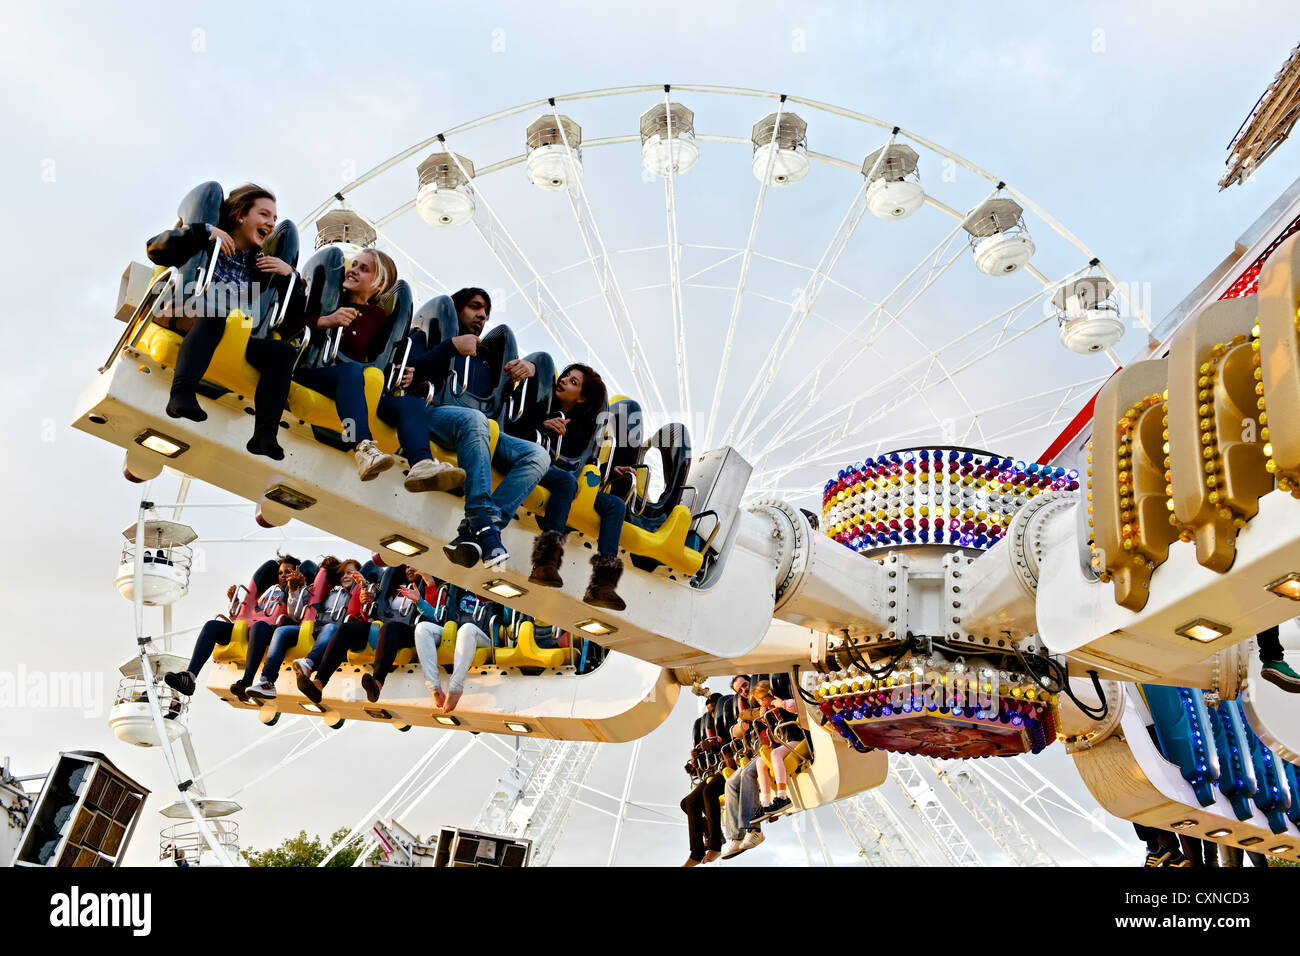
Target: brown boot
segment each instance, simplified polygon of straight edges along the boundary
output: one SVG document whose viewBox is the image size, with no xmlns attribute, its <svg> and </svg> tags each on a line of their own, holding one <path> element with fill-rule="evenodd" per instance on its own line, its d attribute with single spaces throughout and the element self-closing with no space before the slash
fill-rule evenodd
<svg viewBox="0 0 1300 956">
<path fill-rule="evenodd" d="M 565 541 L 565 535 L 554 531 L 545 531 L 536 538 L 532 555 L 532 571 L 529 578 L 530 582 L 544 587 L 555 588 L 563 588 L 563 582 L 559 572 Z"/>
<path fill-rule="evenodd" d="M 625 610 L 625 603 L 615 590 L 623 572 L 623 563 L 617 555 L 608 555 L 596 554 L 591 558 L 592 574 L 582 602 L 598 607 L 619 611 Z"/>
</svg>

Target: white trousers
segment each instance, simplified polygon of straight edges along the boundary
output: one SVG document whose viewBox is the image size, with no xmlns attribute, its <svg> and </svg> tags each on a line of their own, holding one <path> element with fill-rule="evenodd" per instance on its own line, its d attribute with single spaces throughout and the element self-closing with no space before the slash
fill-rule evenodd
<svg viewBox="0 0 1300 956">
<path fill-rule="evenodd" d="M 426 681 L 431 691 L 436 685 L 445 692 L 458 693 L 463 691 L 465 679 L 473 663 L 477 648 L 490 648 L 491 642 L 487 635 L 475 624 L 467 622 L 457 628 L 452 674 L 450 678 L 450 689 L 443 685 L 443 673 L 438 664 L 438 649 L 442 634 L 443 626 L 430 621 L 421 621 L 415 629 L 415 643 Z"/>
</svg>

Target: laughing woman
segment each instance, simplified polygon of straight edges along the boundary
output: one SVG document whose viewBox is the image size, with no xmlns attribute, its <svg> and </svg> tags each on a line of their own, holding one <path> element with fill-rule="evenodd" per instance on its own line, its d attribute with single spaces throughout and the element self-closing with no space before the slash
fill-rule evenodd
<svg viewBox="0 0 1300 956">
<path fill-rule="evenodd" d="M 158 322 L 183 335 L 166 412 L 171 418 L 186 418 L 200 423 L 208 416 L 197 401 L 196 390 L 211 361 L 223 335 L 229 310 L 219 304 L 254 301 L 260 285 L 267 283 L 272 275 L 292 276 L 295 270 L 281 259 L 261 254 L 261 247 L 276 227 L 277 211 L 274 194 L 258 185 L 248 184 L 232 190 L 223 200 L 217 226 L 206 223 L 181 224 L 152 238 L 147 243 L 147 257 L 159 266 L 179 266 L 218 239 L 220 244 L 207 294 L 192 315 L 161 316 Z M 254 402 L 259 407 L 275 404 L 260 382 Z M 273 407 L 277 422 L 284 402 Z"/>
</svg>

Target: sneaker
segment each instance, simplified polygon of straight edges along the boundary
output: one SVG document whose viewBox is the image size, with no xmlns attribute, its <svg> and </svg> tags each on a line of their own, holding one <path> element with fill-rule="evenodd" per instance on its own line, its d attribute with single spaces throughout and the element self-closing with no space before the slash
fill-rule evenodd
<svg viewBox="0 0 1300 956">
<path fill-rule="evenodd" d="M 752 829 L 745 837 L 741 845 L 742 851 L 754 848 L 763 842 L 765 838 L 761 830 Z"/>
<path fill-rule="evenodd" d="M 358 474 L 361 481 L 369 481 L 395 465 L 397 460 L 394 456 L 381 451 L 372 440 L 366 440 L 359 443 L 356 447 L 355 452 Z"/>
<path fill-rule="evenodd" d="M 697 860 L 688 857 L 688 860 L 683 864 L 683 868 L 697 866 L 701 864 L 701 860 Z"/>
<path fill-rule="evenodd" d="M 167 685 L 180 694 L 186 696 L 193 696 L 196 686 L 195 677 L 187 671 L 173 672 L 165 674 L 164 680 Z"/>
<path fill-rule="evenodd" d="M 1169 860 L 1165 865 L 1169 867 L 1184 868 L 1190 867 L 1194 864 L 1180 852 L 1172 855 Z"/>
<path fill-rule="evenodd" d="M 450 542 L 443 545 L 443 550 L 449 561 L 462 567 L 472 568 L 479 562 L 482 556 L 482 550 L 474 535 L 466 531 L 462 531 Z"/>
<path fill-rule="evenodd" d="M 296 677 L 309 678 L 316 668 L 311 659 L 305 657 L 294 660 L 291 665 Z"/>
<path fill-rule="evenodd" d="M 232 684 L 229 689 L 232 694 L 239 700 L 246 703 L 248 702 L 247 690 L 248 686 L 241 680 Z"/>
<path fill-rule="evenodd" d="M 311 679 L 309 674 L 304 674 L 300 671 L 296 677 L 296 683 L 299 690 L 305 697 L 313 703 L 319 705 L 321 701 L 322 695 L 321 689 L 317 687 Z M 294 662 L 296 666 L 300 662 Z"/>
<path fill-rule="evenodd" d="M 404 482 L 404 488 L 410 492 L 439 491 L 452 491 L 462 486 L 466 477 L 464 470 L 437 459 L 427 459 L 417 463 L 411 467 Z"/>
<path fill-rule="evenodd" d="M 1144 867 L 1153 868 L 1162 866 L 1169 857 L 1169 852 L 1163 850 L 1159 851 L 1149 851 L 1145 858 Z"/>
<path fill-rule="evenodd" d="M 276 698 L 277 694 L 275 685 L 269 682 L 264 677 L 258 679 L 255 683 L 248 688 L 246 692 L 247 696 L 256 700 L 272 700 Z"/>
<path fill-rule="evenodd" d="M 510 555 L 501 541 L 499 533 L 494 527 L 488 526 L 478 530 L 476 534 L 476 541 L 481 552 L 484 569 L 491 569 L 506 562 Z"/>
<path fill-rule="evenodd" d="M 774 817 L 780 814 L 792 805 L 792 801 L 787 797 L 777 796 L 767 811 L 769 815 Z"/>
<path fill-rule="evenodd" d="M 1261 677 L 1273 684 L 1290 693 L 1300 693 L 1300 675 L 1284 661 L 1262 661 Z"/>
<path fill-rule="evenodd" d="M 763 822 L 772 811 L 771 805 L 761 805 L 758 814 L 751 818 L 750 823 L 751 826 L 757 826 Z"/>
<path fill-rule="evenodd" d="M 723 851 L 721 855 L 721 859 L 726 860 L 733 858 L 748 849 L 744 844 L 744 840 L 732 840 Z"/>
</svg>

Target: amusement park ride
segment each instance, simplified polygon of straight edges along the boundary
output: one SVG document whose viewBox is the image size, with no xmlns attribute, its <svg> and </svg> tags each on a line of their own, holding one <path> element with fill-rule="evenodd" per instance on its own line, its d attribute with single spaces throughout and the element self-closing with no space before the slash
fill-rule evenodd
<svg viewBox="0 0 1300 956">
<path fill-rule="evenodd" d="M 832 804 L 850 832 L 888 826 L 886 808 L 863 801 L 894 772 L 910 793 L 926 760 L 1031 757 L 1059 743 L 1102 808 L 1130 821 L 1300 861 L 1300 700 L 1262 679 L 1253 636 L 1296 617 L 1300 586 L 1300 298 L 1300 198 L 1293 186 L 1249 240 L 1160 327 L 1153 327 L 1098 257 L 1023 195 L 968 161 L 890 123 L 796 97 L 675 85 L 600 92 L 646 100 L 639 133 L 591 139 L 558 106 L 577 113 L 593 93 L 540 101 L 446 131 L 361 176 L 299 224 L 317 226 L 317 251 L 302 268 L 311 296 L 337 294 L 322 263 L 384 240 L 382 230 L 410 209 L 437 230 L 473 224 L 541 326 L 558 342 L 576 331 L 559 299 L 491 203 L 493 177 L 521 164 L 532 184 L 568 198 L 626 365 L 626 381 L 645 404 L 644 422 L 610 430 L 580 476 L 561 589 L 530 584 L 528 557 L 547 492 L 535 490 L 502 536 L 512 558 L 489 571 L 448 562 L 441 547 L 456 536 L 462 501 L 452 492 L 404 493 L 400 468 L 359 484 L 336 438 L 341 426 L 332 401 L 295 383 L 282 424 L 283 462 L 244 451 L 257 375 L 243 358 L 249 336 L 274 335 L 285 301 L 233 313 L 206 377 L 205 423 L 170 419 L 164 411 L 180 337 L 152 320 L 163 300 L 212 278 L 209 252 L 177 270 L 128 268 L 117 313 L 126 328 L 77 405 L 75 428 L 125 449 L 126 478 L 146 482 L 168 469 L 250 500 L 264 528 L 296 520 L 492 600 L 573 636 L 568 649 L 544 651 L 516 626 L 474 671 L 454 716 L 433 709 L 417 662 L 401 661 L 374 704 L 352 687 L 327 686 L 319 706 L 302 695 L 285 666 L 273 702 L 240 702 L 227 689 L 242 669 L 247 620 L 208 668 L 208 691 L 271 725 L 283 714 L 463 730 L 583 743 L 638 740 L 662 723 L 686 689 L 731 673 L 791 674 L 807 744 L 792 760 L 791 794 L 798 811 Z M 750 439 L 764 428 L 847 459 L 828 431 L 807 431 L 769 391 L 787 357 L 777 345 L 797 338 L 866 212 L 892 230 L 923 207 L 950 218 L 982 274 L 1031 276 L 1068 350 L 1110 368 L 1128 320 L 1145 326 L 1144 346 L 1106 381 L 1048 452 L 1030 462 L 917 427 L 900 443 L 873 432 L 871 454 L 836 469 L 805 457 L 825 478 L 819 517 L 800 493 L 783 496 L 771 449 Z M 759 190 L 705 436 L 671 422 L 583 182 L 592 149 L 639 140 L 646 171 L 664 179 L 671 316 L 679 384 L 687 380 L 678 184 L 711 142 L 747 144 Z M 766 195 L 804 180 L 814 162 L 851 171 L 861 187 L 728 428 L 716 416 Z M 158 513 L 183 502 L 145 501 L 126 538 L 118 589 L 135 603 L 140 645 L 112 720 L 123 740 L 163 747 L 178 785 L 187 781 L 171 745 L 190 746 L 182 700 L 159 680 L 178 660 L 143 634 L 145 606 L 168 607 L 186 592 L 191 529 Z M 660 519 L 623 528 L 622 612 L 585 605 L 580 584 L 598 524 L 592 501 L 627 452 L 642 474 L 629 505 Z M 365 375 L 376 444 L 397 454 L 397 435 L 374 416 L 411 330 L 440 335 L 403 281 L 390 299 L 391 345 Z M 694 113 L 673 97 L 767 97 L 773 108 L 746 137 L 697 134 Z M 996 186 L 964 213 L 920 186 L 920 151 L 948 158 Z M 352 190 L 423 153 L 415 198 L 373 220 L 347 205 Z M 809 123 L 795 108 L 881 130 L 863 162 L 809 152 Z M 523 135 L 526 153 L 484 165 L 452 151 L 472 129 L 538 113 Z M 192 819 L 207 855 L 229 862 L 219 815 L 235 807 L 185 786 L 170 813 Z M 1037 271 L 1027 215 L 1064 240 L 1077 268 L 1055 281 Z M 978 774 L 936 763 L 941 781 L 996 814 Z M 952 263 L 936 253 L 912 279 L 910 304 Z M 829 412 L 831 374 L 810 381 L 810 415 Z M 580 667 L 572 650 L 582 638 L 609 651 L 598 667 Z M 876 862 L 920 862 L 905 842 L 873 848 Z M 998 345 L 1025 334 L 1011 315 L 988 329 Z M 296 258 L 296 234 L 282 227 L 270 241 Z M 374 649 L 352 655 L 347 672 L 365 674 Z M 856 403 L 831 415 L 835 429 L 860 411 Z M 1088 391 L 1058 390 L 1059 408 Z M 482 830 L 507 824 L 485 808 Z M 622 411 L 640 420 L 640 405 L 624 399 Z M 564 756 L 590 768 L 590 751 Z M 539 755 L 527 772 L 551 773 Z M 297 654 L 313 642 L 305 622 Z M 544 387 L 523 401 L 549 401 Z"/>
</svg>

